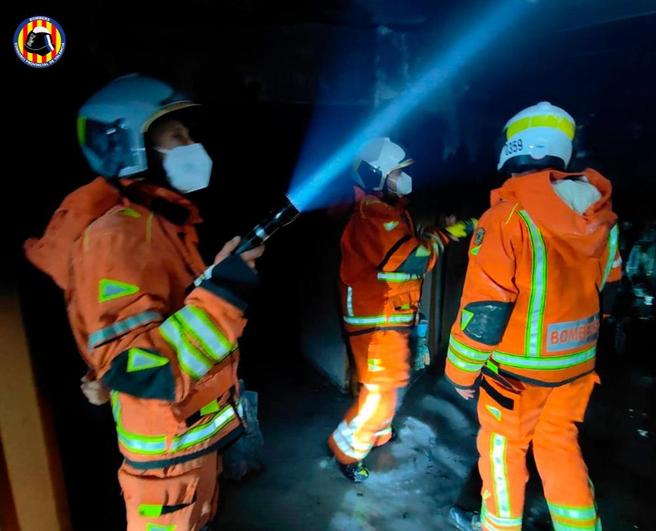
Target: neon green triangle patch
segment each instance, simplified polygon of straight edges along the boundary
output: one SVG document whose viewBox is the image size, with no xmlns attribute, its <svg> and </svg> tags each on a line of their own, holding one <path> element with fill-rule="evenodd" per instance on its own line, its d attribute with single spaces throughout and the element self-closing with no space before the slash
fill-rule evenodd
<svg viewBox="0 0 656 531">
<path fill-rule="evenodd" d="M 104 302 L 133 294 L 138 292 L 140 288 L 135 285 L 120 281 L 111 279 L 104 278 L 99 281 L 99 289 L 98 302 Z"/>
<path fill-rule="evenodd" d="M 135 218 L 139 218 L 142 216 L 136 210 L 130 207 L 126 207 L 119 211 L 120 214 L 125 216 L 128 217 Z"/>
<path fill-rule="evenodd" d="M 461 322 L 461 330 L 463 330 L 464 331 L 474 316 L 474 313 L 466 309 L 462 309 Z"/>
<path fill-rule="evenodd" d="M 481 245 L 480 245 L 473 247 L 471 250 L 471 254 L 475 255 L 474 256 L 478 255 L 479 251 L 480 251 Z"/>
<path fill-rule="evenodd" d="M 219 405 L 217 400 L 213 400 L 213 401 L 206 405 L 201 408 L 200 411 L 201 416 L 203 416 L 218 412 L 220 409 Z"/>
<path fill-rule="evenodd" d="M 128 356 L 127 371 L 128 373 L 140 371 L 163 366 L 169 363 L 169 359 L 138 348 L 131 348 L 128 352 Z"/>
<path fill-rule="evenodd" d="M 497 421 L 501 421 L 501 417 L 502 417 L 501 411 L 497 408 L 495 407 L 490 405 L 486 405 L 486 409 L 495 417 Z"/>
</svg>

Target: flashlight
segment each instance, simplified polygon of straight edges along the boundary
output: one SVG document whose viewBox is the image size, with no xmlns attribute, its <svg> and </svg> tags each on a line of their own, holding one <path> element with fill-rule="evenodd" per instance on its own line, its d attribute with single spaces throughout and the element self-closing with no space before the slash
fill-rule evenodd
<svg viewBox="0 0 656 531">
<path fill-rule="evenodd" d="M 283 203 L 280 207 L 273 209 L 265 219 L 265 220 L 254 227 L 242 240 L 240 244 L 234 252 L 235 254 L 239 254 L 259 246 L 267 240 L 277 231 L 284 226 L 288 225 L 298 217 L 300 212 L 286 196 Z"/>
</svg>

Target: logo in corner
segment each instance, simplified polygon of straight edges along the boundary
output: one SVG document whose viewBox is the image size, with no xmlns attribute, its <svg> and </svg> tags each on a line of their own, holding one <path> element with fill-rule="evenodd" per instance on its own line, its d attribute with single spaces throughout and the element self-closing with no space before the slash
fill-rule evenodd
<svg viewBox="0 0 656 531">
<path fill-rule="evenodd" d="M 51 66 L 61 58 L 66 46 L 66 39 L 62 27 L 53 19 L 43 16 L 36 16 L 24 20 L 18 27 L 14 35 L 14 50 L 23 63 L 31 67 L 42 68 Z"/>
</svg>

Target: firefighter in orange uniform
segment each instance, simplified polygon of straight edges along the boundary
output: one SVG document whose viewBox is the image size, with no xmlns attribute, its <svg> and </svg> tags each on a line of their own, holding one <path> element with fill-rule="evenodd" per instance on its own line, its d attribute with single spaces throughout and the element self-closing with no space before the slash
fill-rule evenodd
<svg viewBox="0 0 656 531">
<path fill-rule="evenodd" d="M 447 357 L 446 375 L 464 398 L 472 398 L 479 384 L 478 413 L 481 428 L 478 436 L 479 468 L 483 480 L 481 522 L 483 530 L 521 530 L 526 474 L 525 454 L 530 443 L 532 447 L 555 530 L 601 530 L 592 486 L 578 444 L 577 422 L 582 422 L 593 387 L 599 381 L 595 371 L 595 357 L 600 317 L 600 293 L 606 284 L 620 280 L 622 263 L 619 257 L 617 219 L 611 208 L 611 183 L 594 169 L 572 174 L 565 171 L 571 157 L 575 123 L 569 113 L 544 101 L 519 112 L 506 125 L 498 169 L 514 175 L 492 194 L 491 208 L 481 217 L 470 246 L 469 262 L 460 309 L 452 330 Z"/>
<path fill-rule="evenodd" d="M 90 369 L 81 386 L 92 403 L 101 404 L 111 397 L 119 448 L 125 458 L 118 475 L 125 500 L 128 531 L 195 531 L 209 524 L 216 510 L 218 497 L 217 477 L 221 470 L 220 449 L 244 431 L 239 414 L 237 375 L 238 352 L 237 341 L 245 325 L 244 310 L 255 283 L 254 260 L 263 252 L 261 248 L 239 255 L 230 255 L 238 243 L 238 238 L 227 243 L 208 269 L 198 253 L 195 226 L 200 220 L 195 206 L 182 195 L 206 187 L 209 181 L 212 163 L 203 146 L 192 139 L 183 117 L 196 105 L 161 81 L 133 74 L 117 79 L 91 97 L 79 111 L 78 134 L 85 155 L 93 170 L 103 176 L 69 195 L 56 212 L 43 238 L 26 242 L 26 255 L 65 291 L 70 322 L 83 359 Z"/>
<path fill-rule="evenodd" d="M 472 222 L 455 224 L 444 231 L 436 229 L 422 231 L 419 235 L 406 208 L 406 197 L 412 190 L 412 179 L 403 169 L 413 162 L 405 157 L 404 150 L 388 138 L 376 138 L 363 145 L 356 163 L 356 205 L 341 239 L 342 259 L 340 273 L 344 325 L 354 360 L 360 388 L 359 395 L 343 420 L 329 438 L 328 444 L 345 476 L 355 482 L 365 481 L 369 473 L 362 461 L 373 447 L 383 445 L 394 436 L 391 424 L 397 405 L 397 393 L 407 385 L 410 369 L 410 333 L 417 321 L 423 276 L 430 271 L 449 240 L 448 231 L 453 239 L 466 234 L 473 226 Z"/>
</svg>

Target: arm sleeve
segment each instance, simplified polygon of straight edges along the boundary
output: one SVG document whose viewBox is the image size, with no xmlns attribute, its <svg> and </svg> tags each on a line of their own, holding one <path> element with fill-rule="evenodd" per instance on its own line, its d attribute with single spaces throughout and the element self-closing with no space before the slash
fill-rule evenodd
<svg viewBox="0 0 656 531">
<path fill-rule="evenodd" d="M 171 307 L 172 282 L 162 257 L 153 246 L 122 232 L 109 231 L 93 236 L 84 246 L 77 269 L 75 291 L 79 300 L 79 307 L 88 335 L 88 357 L 95 373 L 112 389 L 143 398 L 153 398 L 178 402 L 186 398 L 194 384 L 231 354 L 245 325 L 243 314 L 245 303 L 256 281 L 256 276 L 239 257 L 231 257 L 208 271 L 189 294 L 180 308 Z"/>
<path fill-rule="evenodd" d="M 353 250 L 368 261 L 382 275 L 408 275 L 420 277 L 433 268 L 437 257 L 444 245 L 432 238 L 424 241 L 417 236 L 409 219 L 381 201 L 375 200 L 364 200 L 354 216 L 351 243 Z"/>
<path fill-rule="evenodd" d="M 501 341 L 519 291 L 514 282 L 516 264 L 515 251 L 521 243 L 521 235 L 517 219 L 508 218 L 505 209 L 490 209 L 484 214 L 479 223 L 470 245 L 468 266 L 459 311 L 451 332 L 448 349 L 445 374 L 456 387 L 469 388 L 475 384 L 483 367 L 497 344 Z"/>
</svg>

